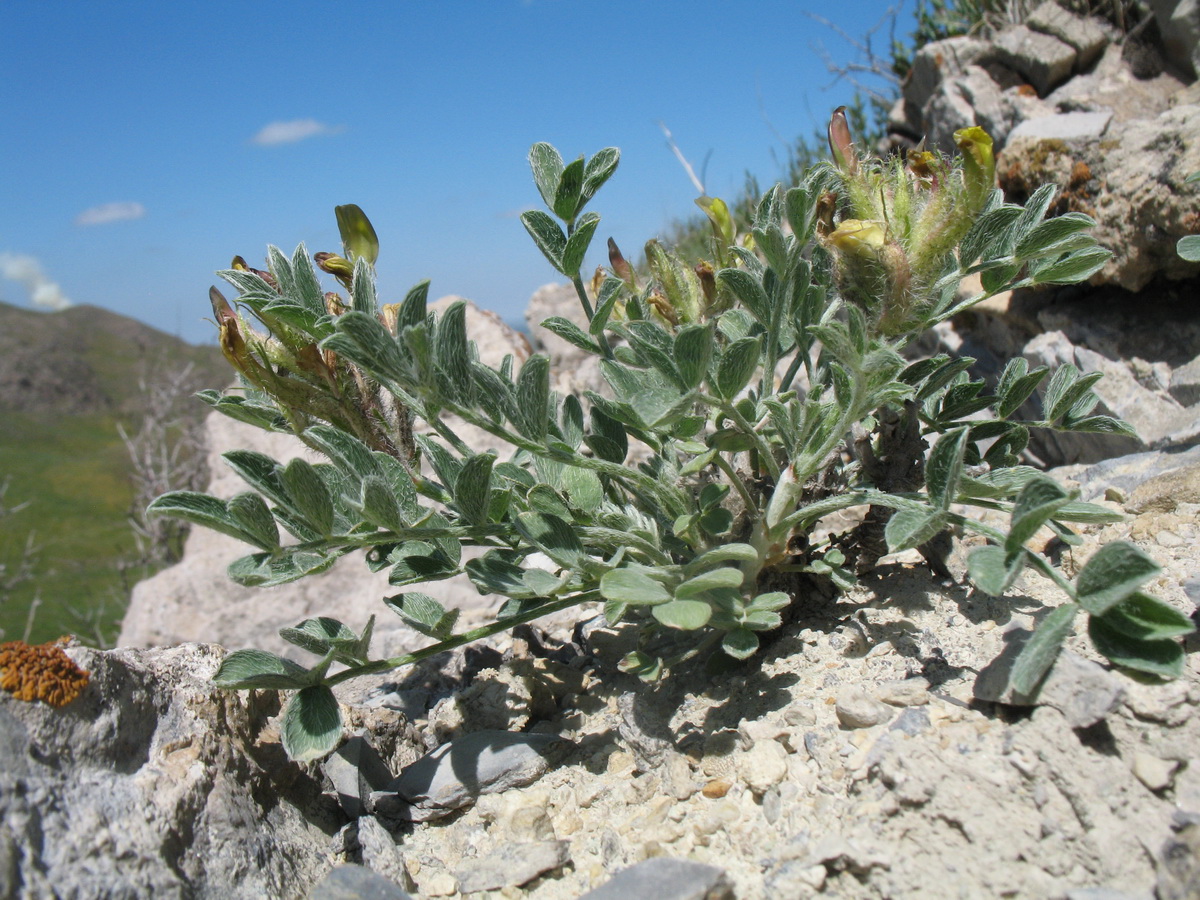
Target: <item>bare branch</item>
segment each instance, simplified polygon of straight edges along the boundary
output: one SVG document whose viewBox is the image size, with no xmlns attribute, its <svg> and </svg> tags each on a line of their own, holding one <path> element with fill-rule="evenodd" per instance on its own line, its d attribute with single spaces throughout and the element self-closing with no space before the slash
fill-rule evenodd
<svg viewBox="0 0 1200 900">
<path fill-rule="evenodd" d="M 133 433 L 118 423 L 118 431 L 130 459 L 134 497 L 129 517 L 137 548 L 137 558 L 131 565 L 159 565 L 178 561 L 187 527 L 177 520 L 146 517 L 144 509 L 156 497 L 172 490 L 201 490 L 207 481 L 207 467 L 202 422 L 187 414 L 185 404 L 197 387 L 197 376 L 193 364 L 173 367 L 164 359 L 145 368 L 139 379 L 139 387 L 143 400 L 141 421 Z"/>
<path fill-rule="evenodd" d="M 835 23 L 815 13 L 805 12 L 806 16 L 831 31 L 855 49 L 861 61 L 838 66 L 824 47 L 817 45 L 814 49 L 820 54 L 827 69 L 835 77 L 825 90 L 845 79 L 859 92 L 882 104 L 888 103 L 893 98 L 888 92 L 899 88 L 900 80 L 891 67 L 890 51 L 895 37 L 896 22 L 903 3 L 890 7 L 862 39 L 853 37 Z M 886 25 L 889 30 L 888 46 L 882 55 L 876 52 L 872 44 L 875 34 Z M 857 77 L 858 74 L 868 75 L 886 82 L 890 88 L 882 90 Z"/>
<path fill-rule="evenodd" d="M 690 180 L 697 190 L 702 195 L 706 195 L 706 191 L 703 183 L 697 176 L 692 166 L 683 154 L 674 140 L 672 134 L 663 121 L 659 121 L 658 123 L 666 138 L 669 146 L 685 170 Z"/>
</svg>

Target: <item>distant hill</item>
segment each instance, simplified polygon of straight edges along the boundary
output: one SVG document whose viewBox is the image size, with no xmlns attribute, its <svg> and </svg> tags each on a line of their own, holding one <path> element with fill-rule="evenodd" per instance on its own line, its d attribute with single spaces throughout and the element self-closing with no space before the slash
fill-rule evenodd
<svg viewBox="0 0 1200 900">
<path fill-rule="evenodd" d="M 179 367 L 191 361 L 200 376 L 205 376 L 215 387 L 231 381 L 229 367 L 216 346 L 193 346 L 133 319 L 93 306 L 82 305 L 55 312 L 41 312 L 0 303 L 0 410 L 60 414 L 127 413 L 135 410 L 139 377 L 147 367 L 167 361 Z"/>
<path fill-rule="evenodd" d="M 0 562 L 11 576 L 31 535 L 37 552 L 33 579 L 5 592 L 5 575 L 0 571 L 0 641 L 21 638 L 36 597 L 31 640 L 47 640 L 70 630 L 91 643 L 114 636 L 133 580 L 149 573 L 128 568 L 135 544 L 127 521 L 132 503 L 131 465 L 117 430 L 118 422 L 135 431 L 140 423 L 141 385 L 191 364 L 187 391 L 224 386 L 232 380 L 230 367 L 216 346 L 194 346 L 129 318 L 93 306 L 78 306 L 55 312 L 40 312 L 0 303 L 0 484 L 9 483 L 3 506 L 28 505 L 13 514 L 0 516 Z M 180 406 L 197 421 L 207 410 L 203 403 L 185 400 Z"/>
</svg>

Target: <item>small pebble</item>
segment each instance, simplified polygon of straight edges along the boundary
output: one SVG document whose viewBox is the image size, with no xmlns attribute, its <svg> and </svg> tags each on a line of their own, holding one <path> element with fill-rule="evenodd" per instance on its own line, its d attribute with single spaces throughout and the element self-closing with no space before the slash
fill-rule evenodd
<svg viewBox="0 0 1200 900">
<path fill-rule="evenodd" d="M 740 778 L 756 795 L 760 795 L 783 780 L 787 775 L 786 750 L 776 741 L 772 740 L 755 744 L 750 750 L 738 757 L 737 770 Z"/>
<path fill-rule="evenodd" d="M 732 783 L 727 779 L 721 778 L 709 782 L 703 787 L 701 792 L 704 797 L 711 799 L 719 799 L 724 797 L 732 787 Z"/>
<path fill-rule="evenodd" d="M 878 699 L 893 706 L 906 707 L 917 706 L 927 704 L 930 698 L 929 694 L 930 684 L 926 678 L 919 676 L 913 678 L 897 681 L 884 682 L 877 686 L 875 694 Z"/>
<path fill-rule="evenodd" d="M 899 731 L 910 736 L 914 736 L 929 729 L 931 723 L 928 710 L 918 707 L 912 707 L 903 710 L 894 723 L 890 726 L 890 730 Z"/>
<path fill-rule="evenodd" d="M 1179 765 L 1178 761 L 1162 759 L 1145 752 L 1139 751 L 1133 755 L 1131 768 L 1133 773 L 1149 790 L 1157 792 L 1165 789 L 1170 786 L 1174 775 Z"/>
<path fill-rule="evenodd" d="M 637 864 L 619 872 L 607 883 L 583 895 L 579 900 L 627 900 L 644 898 L 656 900 L 703 900 L 732 897 L 732 889 L 723 869 L 690 860 L 667 857 L 657 857 Z"/>
<path fill-rule="evenodd" d="M 480 731 L 464 735 L 438 748 L 405 768 L 388 786 L 389 790 L 370 794 L 375 808 L 392 817 L 421 821 L 473 803 L 481 794 L 498 792 L 531 784 L 549 770 L 552 756 L 558 748 L 569 743 L 554 736 L 496 731 Z"/>
<path fill-rule="evenodd" d="M 423 895 L 432 897 L 453 896 L 459 892 L 458 880 L 448 872 L 438 872 L 422 882 L 421 888 Z"/>
<path fill-rule="evenodd" d="M 1156 542 L 1161 546 L 1167 548 L 1176 548 L 1184 545 L 1185 541 L 1181 536 L 1169 530 L 1163 530 L 1158 532 L 1155 538 Z"/>
<path fill-rule="evenodd" d="M 836 713 L 839 721 L 844 728 L 850 729 L 867 728 L 888 720 L 893 713 L 889 707 L 872 696 L 864 689 L 856 685 L 850 685 L 839 691 L 836 701 Z"/>
</svg>

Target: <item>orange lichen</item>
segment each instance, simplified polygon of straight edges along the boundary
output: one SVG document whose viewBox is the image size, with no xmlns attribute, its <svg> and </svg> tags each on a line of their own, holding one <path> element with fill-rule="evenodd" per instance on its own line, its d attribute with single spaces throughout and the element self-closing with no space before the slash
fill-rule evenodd
<svg viewBox="0 0 1200 900">
<path fill-rule="evenodd" d="M 1025 202 L 1039 186 L 1048 181 L 1058 182 L 1060 194 L 1050 206 L 1049 215 L 1056 216 L 1071 211 L 1094 215 L 1096 198 L 1103 188 L 1100 180 L 1087 162 L 1073 157 L 1067 145 L 1060 139 L 1045 139 L 1017 154 L 1016 159 L 1007 159 L 1000 171 L 1000 186 L 1005 190 L 1006 198 L 1014 202 Z"/>
<path fill-rule="evenodd" d="M 0 687 L 12 694 L 17 699 L 28 702 L 39 700 L 55 707 L 62 707 L 76 699 L 88 683 L 89 674 L 78 667 L 62 649 L 67 639 L 61 639 L 39 645 L 30 645 L 21 640 L 0 644 Z"/>
</svg>

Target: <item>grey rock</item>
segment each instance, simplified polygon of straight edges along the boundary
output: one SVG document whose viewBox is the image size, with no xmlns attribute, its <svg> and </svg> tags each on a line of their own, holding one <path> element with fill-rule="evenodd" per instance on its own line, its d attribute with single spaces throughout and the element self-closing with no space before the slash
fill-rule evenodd
<svg viewBox="0 0 1200 900">
<path fill-rule="evenodd" d="M 1200 576 L 1190 578 L 1182 584 L 1186 597 L 1195 605 L 1200 607 Z"/>
<path fill-rule="evenodd" d="M 637 692 L 626 692 L 619 697 L 617 703 L 621 718 L 618 730 L 643 771 L 647 771 L 658 766 L 673 748 L 671 741 L 665 736 L 653 734 L 638 720 Z"/>
<path fill-rule="evenodd" d="M 103 652 L 76 647 L 67 651 L 92 677 L 78 700 L 62 710 L 19 702 L 0 692 L 0 725 L 5 735 L 3 755 L 26 763 L 0 771 L 0 896 L 43 897 L 153 897 L 237 900 L 276 896 L 304 896 L 328 869 L 328 838 L 345 820 L 334 802 L 321 796 L 319 783 L 286 760 L 277 742 L 257 741 L 279 708 L 275 694 L 218 690 L 210 682 L 225 652 L 219 647 L 195 644 L 145 651 L 122 649 Z"/>
<path fill-rule="evenodd" d="M 1149 894 L 1133 894 L 1110 888 L 1096 887 L 1094 888 L 1083 888 L 1073 889 L 1066 892 L 1066 900 L 1151 900 Z"/>
<path fill-rule="evenodd" d="M 922 707 L 911 707 L 904 710 L 890 726 L 890 730 L 900 731 L 911 736 L 927 731 L 931 724 L 928 710 Z"/>
<path fill-rule="evenodd" d="M 981 63 L 988 51 L 988 45 L 984 41 L 964 36 L 950 38 L 926 44 L 917 52 L 909 75 L 903 87 L 904 99 L 910 107 L 919 110 L 923 109 L 939 85 L 962 74 L 969 65 Z"/>
<path fill-rule="evenodd" d="M 7 711 L 4 707 L 0 705 L 0 772 L 12 778 L 22 777 L 28 773 L 30 744 L 28 733 L 21 721 Z"/>
<path fill-rule="evenodd" d="M 1190 825 L 1183 828 L 1166 842 L 1158 860 L 1158 877 L 1156 887 L 1156 900 L 1192 900 L 1200 895 L 1200 825 Z"/>
<path fill-rule="evenodd" d="M 416 888 L 405 864 L 402 851 L 392 834 L 375 818 L 364 816 L 355 822 L 358 861 L 369 869 L 406 890 L 415 892 Z"/>
<path fill-rule="evenodd" d="M 957 150 L 953 135 L 959 129 L 976 125 L 982 126 L 1000 146 L 1021 116 L 1021 111 L 1014 95 L 1003 91 L 983 67 L 970 64 L 959 77 L 943 81 L 937 88 L 924 108 L 922 118 L 927 144 L 949 154 Z"/>
<path fill-rule="evenodd" d="M 408 766 L 382 791 L 372 792 L 370 799 L 371 808 L 385 816 L 413 821 L 425 821 L 446 815 L 473 802 L 480 795 L 530 785 L 550 769 L 555 753 L 570 743 L 554 735 L 492 731 L 481 731 L 461 736 L 435 750 Z"/>
<path fill-rule="evenodd" d="M 1112 111 L 1098 111 L 1096 112 L 1067 112 L 1027 119 L 1015 127 L 1007 136 L 1009 141 L 1025 138 L 1040 140 L 1092 140 L 1100 138 L 1105 132 L 1113 118 Z"/>
<path fill-rule="evenodd" d="M 644 861 L 619 872 L 608 882 L 582 896 L 579 900 L 632 900 L 636 898 L 653 898 L 657 900 L 733 900 L 734 895 L 732 886 L 723 870 L 717 867 L 687 860 L 667 857 L 659 857 Z"/>
<path fill-rule="evenodd" d="M 876 697 L 880 700 L 894 706 L 907 707 L 924 705 L 930 701 L 930 682 L 924 676 L 917 676 L 912 678 L 896 681 L 884 682 L 878 685 L 875 690 Z"/>
<path fill-rule="evenodd" d="M 1002 654 L 979 672 L 974 685 L 975 699 L 1015 706 L 1050 706 L 1062 713 L 1071 727 L 1076 729 L 1090 727 L 1110 714 L 1122 700 L 1124 689 L 1119 679 L 1099 665 L 1068 650 L 1062 650 L 1040 685 L 1029 695 L 1018 693 L 1010 685 L 1011 669 L 1032 632 L 1016 629 L 1007 635 L 1008 642 Z"/>
<path fill-rule="evenodd" d="M 1183 72 L 1193 76 L 1200 75 L 1200 4 L 1195 0 L 1148 0 L 1154 14 L 1168 60 Z"/>
<path fill-rule="evenodd" d="M 994 50 L 998 59 L 1027 78 L 1040 95 L 1044 96 L 1069 76 L 1079 55 L 1074 48 L 1055 37 L 1019 25 L 999 33 L 994 42 Z"/>
<path fill-rule="evenodd" d="M 1090 501 L 1103 497 L 1108 488 L 1114 488 L 1128 499 L 1143 485 L 1160 484 L 1170 475 L 1179 475 L 1200 466 L 1200 445 L 1179 453 L 1151 451 L 1107 459 L 1094 464 L 1056 468 L 1050 473 L 1059 481 L 1069 481 L 1079 489 L 1081 500 Z M 1188 499 L 1186 495 L 1180 495 L 1178 483 L 1172 483 L 1163 491 L 1152 491 L 1156 497 L 1169 492 L 1174 499 Z M 1146 487 L 1141 494 L 1147 508 L 1152 508 L 1151 489 Z"/>
<path fill-rule="evenodd" d="M 354 864 L 344 864 L 334 868 L 318 883 L 308 895 L 308 900 L 411 900 L 413 896 L 388 879 L 362 866 Z"/>
<path fill-rule="evenodd" d="M 460 889 L 464 893 L 521 886 L 546 873 L 556 870 L 569 862 L 570 841 L 545 841 L 507 844 L 495 852 L 483 858 L 470 861 L 461 866 L 456 873 Z"/>
<path fill-rule="evenodd" d="M 838 692 L 835 709 L 839 722 L 844 728 L 853 729 L 872 727 L 890 719 L 893 712 L 891 708 L 874 697 L 859 685 L 849 685 Z"/>
<path fill-rule="evenodd" d="M 1032 138 L 1010 138 L 1002 154 L 1001 184 L 1008 189 L 1019 183 L 1030 189 L 1041 183 L 1056 182 L 1065 193 L 1068 207 L 1091 214 L 1098 224 L 1091 232 L 1100 244 L 1114 251 L 1111 260 L 1090 280 L 1092 285 L 1116 284 L 1131 292 L 1140 291 L 1156 279 L 1177 280 L 1196 278 L 1200 267 L 1179 257 L 1175 247 L 1179 238 L 1194 231 L 1198 195 L 1195 186 L 1185 183 L 1188 176 L 1200 168 L 1200 102 L 1192 90 L 1176 97 L 1177 103 L 1155 113 L 1153 97 L 1145 98 L 1146 109 L 1134 118 L 1116 116 L 1101 140 L 1062 142 Z M 1106 94 L 1100 105 L 1114 107 Z"/>
<path fill-rule="evenodd" d="M 383 791 L 394 778 L 373 746 L 362 735 L 354 735 L 339 748 L 322 764 L 322 769 L 333 785 L 343 810 L 353 819 L 366 814 L 366 799 L 372 791 Z"/>
<path fill-rule="evenodd" d="M 1193 406 L 1200 403 L 1200 356 L 1190 362 L 1173 370 L 1171 374 L 1170 393 L 1183 406 Z"/>
<path fill-rule="evenodd" d="M 1081 69 L 1091 65 L 1103 50 L 1107 42 L 1105 31 L 1096 20 L 1077 15 L 1052 0 L 1047 0 L 1026 17 L 1025 24 L 1037 31 L 1054 36 L 1074 49 L 1077 53 L 1076 68 Z"/>
</svg>

